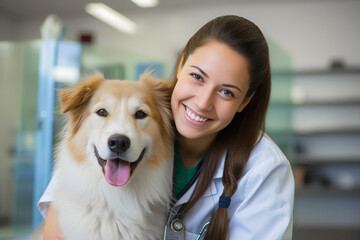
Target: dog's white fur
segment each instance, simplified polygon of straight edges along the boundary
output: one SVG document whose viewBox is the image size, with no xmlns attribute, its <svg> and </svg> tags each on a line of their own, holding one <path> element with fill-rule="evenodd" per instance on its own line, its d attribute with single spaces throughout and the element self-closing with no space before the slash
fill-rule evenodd
<svg viewBox="0 0 360 240">
<path fill-rule="evenodd" d="M 135 239 L 141 240 L 161 239 L 171 196 L 173 159 L 173 151 L 169 99 L 170 86 L 167 82 L 152 78 L 149 74 L 144 74 L 138 82 L 115 80 L 104 80 L 102 76 L 94 76 L 72 88 L 62 91 L 62 111 L 69 113 L 69 119 L 56 155 L 55 171 L 60 182 L 52 205 L 58 213 L 58 220 L 66 240 L 93 239 L 117 240 L 122 239 L 130 240 Z M 95 147 L 98 151 L 99 156 L 103 159 L 111 158 L 111 152 L 108 146 L 108 138 L 115 134 L 127 135 L 131 142 L 130 149 L 121 157 L 130 162 L 135 162 L 146 148 L 142 159 L 132 173 L 128 182 L 121 186 L 114 186 L 108 183 L 104 175 L 104 170 L 100 165 L 94 151 Z M 140 110 L 146 113 L 147 117 L 140 119 L 134 117 L 135 113 Z M 96 113 L 100 109 L 106 109 L 108 114 L 105 118 Z"/>
</svg>

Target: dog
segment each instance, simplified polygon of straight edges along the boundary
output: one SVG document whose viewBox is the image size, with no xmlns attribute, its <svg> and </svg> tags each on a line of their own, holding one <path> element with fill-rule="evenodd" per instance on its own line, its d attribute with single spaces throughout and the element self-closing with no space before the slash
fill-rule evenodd
<svg viewBox="0 0 360 240">
<path fill-rule="evenodd" d="M 58 220 L 65 240 L 93 239 L 100 240 L 116 240 L 123 239 L 127 240 L 162 239 L 167 214 L 171 199 L 173 163 L 173 131 L 170 108 L 170 83 L 164 80 L 156 79 L 149 73 L 144 73 L 138 81 L 114 80 L 105 80 L 102 75 L 95 75 L 71 88 L 61 90 L 61 113 L 68 113 L 69 117 L 62 133 L 62 138 L 57 149 L 54 168 L 60 182 L 52 206 L 58 213 Z"/>
</svg>

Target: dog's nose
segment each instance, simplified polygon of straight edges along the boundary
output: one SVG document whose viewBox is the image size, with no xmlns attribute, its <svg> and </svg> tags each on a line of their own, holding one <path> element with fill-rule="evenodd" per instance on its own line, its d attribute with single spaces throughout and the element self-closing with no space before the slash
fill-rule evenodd
<svg viewBox="0 0 360 240">
<path fill-rule="evenodd" d="M 112 135 L 108 140 L 108 146 L 111 151 L 118 154 L 123 153 L 130 147 L 130 140 L 127 136 L 121 135 Z"/>
</svg>

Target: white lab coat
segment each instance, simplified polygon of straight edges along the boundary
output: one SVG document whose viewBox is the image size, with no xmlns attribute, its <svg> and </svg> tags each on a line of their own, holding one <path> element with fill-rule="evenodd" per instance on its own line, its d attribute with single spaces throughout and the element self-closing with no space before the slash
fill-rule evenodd
<svg viewBox="0 0 360 240">
<path fill-rule="evenodd" d="M 285 156 L 266 134 L 252 153 L 245 168 L 243 175 L 238 182 L 238 188 L 231 199 L 231 203 L 228 209 L 229 225 L 229 240 L 292 240 L 293 218 L 294 182 L 292 171 L 289 163 Z M 200 231 L 203 224 L 210 220 L 212 214 L 218 206 L 218 202 L 223 190 L 223 186 L 221 180 L 223 174 L 224 160 L 224 156 L 209 188 L 204 195 L 196 204 L 185 217 L 186 240 L 195 239 Z M 195 184 L 179 199 L 176 205 L 181 204 L 188 201 L 193 191 Z"/>
<path fill-rule="evenodd" d="M 238 188 L 231 199 L 231 203 L 228 209 L 229 225 L 229 240 L 292 240 L 293 218 L 294 182 L 292 171 L 289 163 L 285 156 L 266 134 L 253 151 L 246 165 L 243 175 L 238 182 Z M 210 220 L 211 216 L 217 207 L 220 195 L 222 194 L 223 188 L 221 180 L 223 174 L 224 160 L 224 156 L 209 188 L 204 195 L 187 214 L 184 219 L 186 231 L 186 240 L 195 240 L 203 224 Z M 54 176 L 47 189 L 41 198 L 38 205 L 41 212 L 45 217 L 48 204 L 53 198 L 54 190 L 56 187 L 56 176 Z M 182 204 L 188 201 L 195 187 L 196 182 L 178 201 L 176 205 Z"/>
</svg>

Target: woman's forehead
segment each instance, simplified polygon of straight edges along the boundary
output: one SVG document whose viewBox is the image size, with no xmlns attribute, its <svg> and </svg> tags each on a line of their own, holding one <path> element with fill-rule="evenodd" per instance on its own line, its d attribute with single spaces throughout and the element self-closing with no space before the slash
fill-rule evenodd
<svg viewBox="0 0 360 240">
<path fill-rule="evenodd" d="M 248 62 L 246 58 L 242 55 L 228 46 L 224 43 L 216 42 L 210 42 L 199 47 L 191 54 L 189 56 L 184 65 L 188 68 L 199 68 L 210 77 L 222 77 L 226 79 L 232 79 L 236 80 L 240 78 L 241 79 L 249 81 L 250 78 L 248 69 Z"/>
</svg>

